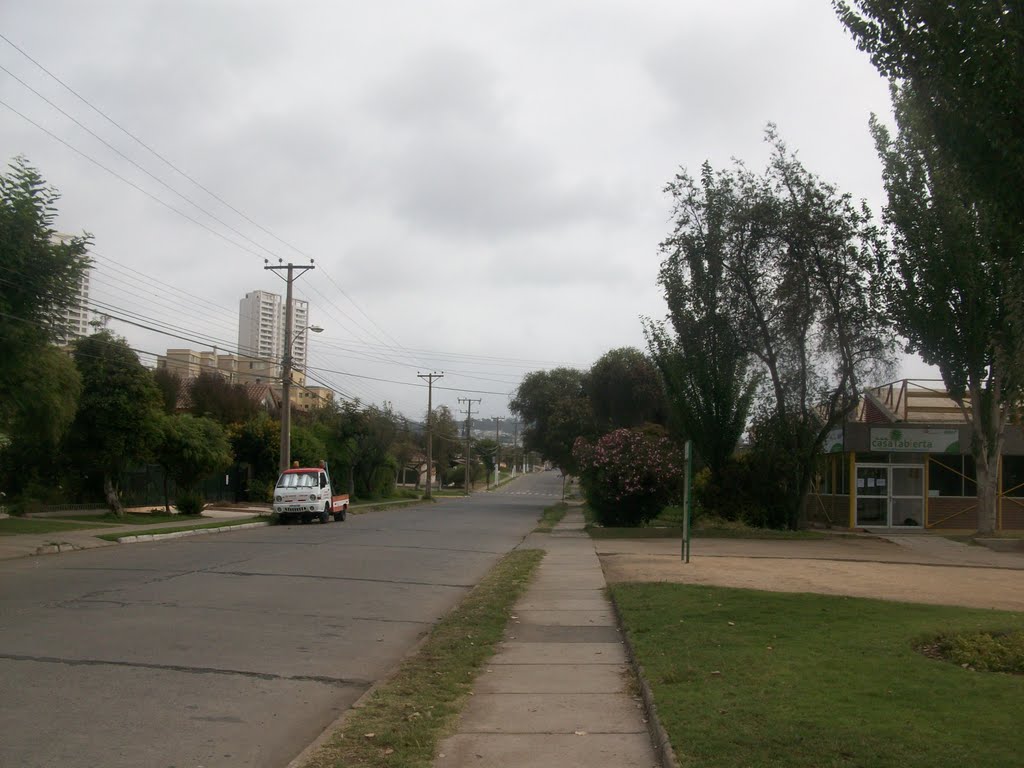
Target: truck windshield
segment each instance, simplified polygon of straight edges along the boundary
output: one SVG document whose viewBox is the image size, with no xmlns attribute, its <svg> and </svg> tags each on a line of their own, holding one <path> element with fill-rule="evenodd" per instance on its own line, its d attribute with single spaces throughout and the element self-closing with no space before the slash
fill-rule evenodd
<svg viewBox="0 0 1024 768">
<path fill-rule="evenodd" d="M 293 472 L 282 474 L 277 484 L 276 488 L 312 488 L 318 486 L 317 477 L 318 473 L 314 472 L 302 473 Z"/>
</svg>

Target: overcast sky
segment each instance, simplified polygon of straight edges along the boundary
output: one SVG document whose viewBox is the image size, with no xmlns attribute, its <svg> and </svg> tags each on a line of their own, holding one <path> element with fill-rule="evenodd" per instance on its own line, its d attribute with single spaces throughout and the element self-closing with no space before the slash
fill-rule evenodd
<svg viewBox="0 0 1024 768">
<path fill-rule="evenodd" d="M 310 301 L 310 321 L 327 329 L 310 340 L 310 371 L 348 395 L 421 418 L 427 401 L 416 372 L 445 371 L 433 400 L 458 412 L 457 397 L 481 398 L 475 414 L 506 415 L 508 398 L 525 372 L 559 364 L 586 367 L 611 347 L 644 345 L 639 317 L 666 313 L 655 277 L 661 260 L 657 244 L 670 232 L 670 203 L 662 190 L 679 167 L 726 166 L 734 156 L 760 170 L 767 156 L 763 130 L 772 121 L 809 169 L 878 209 L 882 199 L 880 167 L 867 130 L 869 114 L 890 114 L 887 86 L 839 25 L 827 0 L 736 0 L 732 3 L 591 0 L 307 2 L 100 0 L 36 0 L 0 6 L 0 33 L 95 106 L 231 207 L 210 196 L 93 111 L 3 39 L 0 44 L 0 113 L 0 141 L 5 161 L 21 153 L 61 192 L 59 230 L 95 236 L 94 300 L 225 349 L 237 346 L 238 300 L 257 287 L 283 293 L 283 284 L 263 268 L 263 258 L 318 265 L 296 283 L 297 295 Z M 134 347 L 149 353 L 203 345 L 112 322 Z M 12 73 L 153 175 L 142 172 L 13 78 Z M 166 204 L 160 204 L 32 125 L 11 108 Z M 908 362 L 901 374 L 921 375 L 925 366 Z"/>
</svg>

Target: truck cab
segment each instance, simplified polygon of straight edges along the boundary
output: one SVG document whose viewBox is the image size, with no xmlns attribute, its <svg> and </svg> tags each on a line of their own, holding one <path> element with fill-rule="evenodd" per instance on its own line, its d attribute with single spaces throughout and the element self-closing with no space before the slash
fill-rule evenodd
<svg viewBox="0 0 1024 768">
<path fill-rule="evenodd" d="M 283 524 L 296 520 L 307 523 L 316 518 L 322 523 L 328 523 L 333 515 L 334 520 L 340 522 L 345 520 L 349 504 L 349 495 L 333 495 L 328 468 L 325 466 L 309 468 L 293 468 L 284 471 L 280 476 L 275 487 L 273 509 Z"/>
</svg>

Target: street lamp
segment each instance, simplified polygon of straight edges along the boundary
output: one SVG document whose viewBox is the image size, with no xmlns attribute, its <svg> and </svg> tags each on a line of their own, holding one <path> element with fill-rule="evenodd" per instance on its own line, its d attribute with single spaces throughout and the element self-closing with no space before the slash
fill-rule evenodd
<svg viewBox="0 0 1024 768">
<path fill-rule="evenodd" d="M 292 360 L 292 347 L 296 339 L 307 330 L 320 334 L 325 329 L 316 325 L 307 326 L 292 334 L 288 318 L 285 341 L 285 346 L 282 361 L 282 404 L 280 450 L 280 471 L 283 472 L 290 467 L 290 399 Z"/>
</svg>

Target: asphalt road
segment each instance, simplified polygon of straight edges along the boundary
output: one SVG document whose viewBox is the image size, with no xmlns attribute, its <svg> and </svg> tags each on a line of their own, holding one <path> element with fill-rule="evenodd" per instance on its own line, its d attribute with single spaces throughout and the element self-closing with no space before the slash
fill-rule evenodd
<svg viewBox="0 0 1024 768">
<path fill-rule="evenodd" d="M 420 637 L 533 528 L 541 510 L 561 493 L 559 475 L 550 471 L 520 478 L 500 491 L 426 505 L 350 516 L 345 523 L 282 526 L 0 562 L 0 766 L 91 768 L 283 767 L 409 651 Z"/>
</svg>

